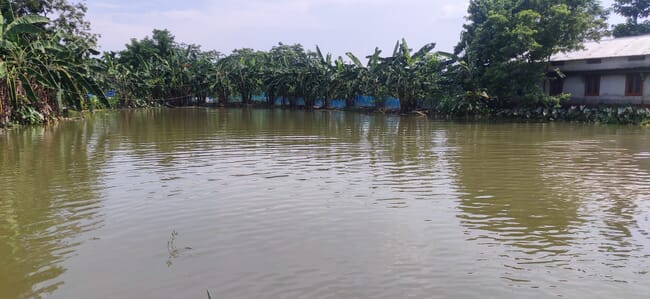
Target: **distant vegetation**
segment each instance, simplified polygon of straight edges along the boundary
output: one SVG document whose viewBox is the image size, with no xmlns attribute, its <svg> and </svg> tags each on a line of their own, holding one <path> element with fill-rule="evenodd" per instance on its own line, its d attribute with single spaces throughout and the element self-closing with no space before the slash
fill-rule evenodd
<svg viewBox="0 0 650 299">
<path fill-rule="evenodd" d="M 168 30 L 154 30 L 152 36 L 139 40 L 134 39 L 126 45 L 126 49 L 116 53 L 104 53 L 103 59 L 106 69 L 98 78 L 106 88 L 114 88 L 120 99 L 119 105 L 128 107 L 152 104 L 161 100 L 171 105 L 186 105 L 195 97 L 199 98 L 214 97 L 219 105 L 228 105 L 234 102 L 249 105 L 256 101 L 260 104 L 272 105 L 277 98 L 282 99 L 287 106 L 296 107 L 300 98 L 305 107 L 313 107 L 317 99 L 325 102 L 333 99 L 352 100 L 355 95 L 374 96 L 381 108 L 381 100 L 385 95 L 401 99 L 402 111 L 410 111 L 416 108 L 417 100 L 440 98 L 443 92 L 444 71 L 449 66 L 450 56 L 432 51 L 435 44 L 426 45 L 413 54 L 404 40 L 398 42 L 392 55 L 384 57 L 378 49 L 363 63 L 351 53 L 347 53 L 350 63 L 340 57 L 334 59 L 330 54 L 324 55 L 318 47 L 313 51 L 306 50 L 300 45 L 278 45 L 267 51 L 258 51 L 251 49 L 236 49 L 229 56 L 213 51 L 202 51 L 198 45 L 178 44 Z"/>
<path fill-rule="evenodd" d="M 64 115 L 66 111 L 165 105 L 176 106 L 192 105 L 207 98 L 214 98 L 215 105 L 245 105 L 299 107 L 310 109 L 316 106 L 326 107 L 336 101 L 351 107 L 357 98 L 374 99 L 372 109 L 394 109 L 404 113 L 420 110 L 447 116 L 506 115 L 505 111 L 557 111 L 566 95 L 555 97 L 545 95 L 540 85 L 548 73 L 548 62 L 551 55 L 560 51 L 578 49 L 585 40 L 598 39 L 607 34 L 606 13 L 597 0 L 549 1 L 471 0 L 460 42 L 453 53 L 435 52 L 435 43 L 428 44 L 414 52 L 403 39 L 397 42 L 393 51 L 386 54 L 377 49 L 364 58 L 347 52 L 346 57 L 333 57 L 317 48 L 308 51 L 298 44 L 291 45 L 279 44 L 267 51 L 236 49 L 230 54 L 202 50 L 199 45 L 179 43 L 169 30 L 154 30 L 150 37 L 131 40 L 122 51 L 101 53 L 95 50 L 97 39 L 85 17 L 87 6 L 66 0 L 14 1 L 0 0 L 2 28 L 0 46 L 0 126 L 16 123 L 40 123 Z M 627 24 L 616 25 L 614 32 L 625 26 L 641 25 L 637 20 L 649 16 L 648 1 L 618 0 L 614 9 L 629 19 Z M 44 16 L 58 16 L 50 20 Z"/>
<path fill-rule="evenodd" d="M 618 37 L 635 36 L 639 35 L 650 34 L 650 21 L 646 19 L 650 16 L 650 0 L 616 0 L 613 6 L 613 10 L 617 13 L 626 18 L 626 23 L 618 24 L 613 27 L 613 36 Z"/>
</svg>

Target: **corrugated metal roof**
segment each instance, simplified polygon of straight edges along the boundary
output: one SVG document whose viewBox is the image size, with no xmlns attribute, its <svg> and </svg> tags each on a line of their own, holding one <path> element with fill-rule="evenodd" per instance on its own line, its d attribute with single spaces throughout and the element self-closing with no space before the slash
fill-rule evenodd
<svg viewBox="0 0 650 299">
<path fill-rule="evenodd" d="M 583 45 L 585 49 L 576 51 L 555 54 L 551 57 L 551 61 L 560 61 L 579 60 L 599 58 L 608 58 L 646 55 L 650 55 L 650 35 L 611 39 L 598 42 L 588 42 Z"/>
</svg>

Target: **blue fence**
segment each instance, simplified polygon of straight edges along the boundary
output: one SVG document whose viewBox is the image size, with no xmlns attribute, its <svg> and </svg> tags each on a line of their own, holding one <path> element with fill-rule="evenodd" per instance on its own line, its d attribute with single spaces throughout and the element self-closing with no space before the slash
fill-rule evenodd
<svg viewBox="0 0 650 299">
<path fill-rule="evenodd" d="M 375 98 L 372 96 L 356 96 L 354 101 L 354 105 L 357 107 L 375 107 Z"/>
<path fill-rule="evenodd" d="M 320 98 L 314 100 L 313 108 L 343 109 L 347 107 L 347 101 L 344 99 L 332 99 L 328 101 Z M 361 108 L 371 108 L 376 107 L 377 102 L 374 96 L 365 96 L 355 96 L 353 106 Z M 387 96 L 382 98 L 383 102 L 383 108 L 389 110 L 400 110 L 400 99 L 393 97 Z M 284 96 L 277 96 L 273 102 L 275 106 L 286 106 L 290 105 L 289 98 Z M 264 93 L 252 96 L 252 102 L 266 102 L 268 99 L 267 94 Z M 295 105 L 303 107 L 307 105 L 304 97 L 297 97 L 295 100 Z M 242 102 L 242 97 L 239 95 L 231 95 L 227 98 L 229 102 Z M 425 107 L 431 104 L 423 100 L 418 100 L 417 103 L 418 107 Z"/>
<path fill-rule="evenodd" d="M 342 109 L 346 108 L 347 105 L 346 100 L 342 99 L 332 99 L 329 104 L 329 108 L 338 109 Z"/>
<path fill-rule="evenodd" d="M 386 96 L 388 97 L 384 97 L 384 109 L 391 110 L 399 110 L 400 108 L 400 100 L 394 97 Z"/>
<path fill-rule="evenodd" d="M 295 99 L 296 106 L 300 106 L 302 107 L 306 106 L 305 99 L 303 97 L 299 97 Z"/>
<path fill-rule="evenodd" d="M 287 97 L 279 96 L 275 98 L 274 103 L 275 106 L 289 105 L 289 99 Z"/>
<path fill-rule="evenodd" d="M 229 95 L 228 98 L 228 102 L 242 102 L 242 96 L 240 95 Z"/>
<path fill-rule="evenodd" d="M 267 97 L 265 93 L 261 93 L 263 94 L 253 95 L 251 98 L 253 102 L 265 102 L 267 101 Z"/>
</svg>

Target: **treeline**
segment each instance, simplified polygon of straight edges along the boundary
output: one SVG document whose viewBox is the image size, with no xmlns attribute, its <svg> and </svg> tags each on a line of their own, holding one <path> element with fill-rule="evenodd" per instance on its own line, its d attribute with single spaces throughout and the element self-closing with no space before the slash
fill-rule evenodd
<svg viewBox="0 0 650 299">
<path fill-rule="evenodd" d="M 139 40 L 134 39 L 120 52 L 104 53 L 106 72 L 99 77 L 104 86 L 114 88 L 122 106 L 152 105 L 157 101 L 172 105 L 185 105 L 195 98 L 202 100 L 212 96 L 219 105 L 228 105 L 235 102 L 250 106 L 255 101 L 259 104 L 272 105 L 279 99 L 288 106 L 313 107 L 316 101 L 325 102 L 336 99 L 351 101 L 357 94 L 373 97 L 380 109 L 384 98 L 388 96 L 401 99 L 401 110 L 408 111 L 415 109 L 418 102 L 439 97 L 445 88 L 444 70 L 449 67 L 450 55 L 433 52 L 434 44 L 429 44 L 413 54 L 404 40 L 398 42 L 391 56 L 382 56 L 380 50 L 376 50 L 364 63 L 351 53 L 346 54 L 349 62 L 340 57 L 335 59 L 329 54 L 324 55 L 318 47 L 313 51 L 305 50 L 300 44 L 290 45 L 279 44 L 268 51 L 258 51 L 251 49 L 238 49 L 227 55 L 212 51 L 202 51 L 198 45 L 179 44 L 168 30 L 154 30 L 152 36 Z"/>
<path fill-rule="evenodd" d="M 237 49 L 229 54 L 202 50 L 199 45 L 179 43 L 168 30 L 154 30 L 150 37 L 131 40 L 122 51 L 99 53 L 96 49 L 97 36 L 91 32 L 89 22 L 85 20 L 86 5 L 65 0 L 0 0 L 2 31 L 0 46 L 0 127 L 12 122 L 39 123 L 62 114 L 67 110 L 164 105 L 182 106 L 213 97 L 217 105 L 272 105 L 279 103 L 286 106 L 312 108 L 316 103 L 325 106 L 335 101 L 352 107 L 356 98 L 372 99 L 375 109 L 393 108 L 406 113 L 422 108 L 444 115 L 482 115 L 510 109 L 548 109 L 557 107 L 567 95 L 552 97 L 545 94 L 541 83 L 553 71 L 549 66 L 549 58 L 556 52 L 578 49 L 584 40 L 594 40 L 610 34 L 606 21 L 607 11 L 595 0 L 552 0 L 548 1 L 472 0 L 460 40 L 453 53 L 435 52 L 435 43 L 428 44 L 415 51 L 403 40 L 397 42 L 392 53 L 383 53 L 378 49 L 363 58 L 350 53 L 335 58 L 317 48 L 309 50 L 298 44 L 292 45 L 279 44 L 267 51 Z M 630 19 L 627 23 L 636 24 L 650 13 L 650 1 L 617 0 L 615 10 Z M 383 105 L 398 102 L 398 107 Z M 58 16 L 54 20 L 43 16 Z"/>
</svg>

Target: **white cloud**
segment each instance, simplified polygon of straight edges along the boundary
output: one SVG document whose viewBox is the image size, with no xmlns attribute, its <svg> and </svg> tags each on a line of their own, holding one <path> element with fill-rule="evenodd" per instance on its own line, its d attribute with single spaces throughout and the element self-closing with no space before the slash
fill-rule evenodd
<svg viewBox="0 0 650 299">
<path fill-rule="evenodd" d="M 92 5 L 93 8 L 104 9 L 116 9 L 122 7 L 119 5 L 114 3 L 102 2 L 93 2 Z"/>
<path fill-rule="evenodd" d="M 177 37 L 177 41 L 200 44 L 206 49 L 214 49 L 228 53 L 234 48 L 249 47 L 266 50 L 281 41 L 287 43 L 301 42 L 306 48 L 312 48 L 318 43 L 324 51 L 331 51 L 336 55 L 342 55 L 348 50 L 361 56 L 370 53 L 376 45 L 388 51 L 397 39 L 405 37 L 414 49 L 431 41 L 437 42 L 441 49 L 448 50 L 453 47 L 459 36 L 468 1 L 424 0 L 403 0 L 398 2 L 385 0 L 306 0 L 244 1 L 222 0 L 202 1 L 202 5 L 193 5 L 189 2 L 181 9 L 165 8 L 142 11 L 134 9 L 117 8 L 111 1 L 91 4 L 88 14 L 94 29 L 102 35 L 100 44 L 104 50 L 120 50 L 132 37 L 141 38 L 150 34 L 153 28 L 167 28 Z"/>
<path fill-rule="evenodd" d="M 458 3 L 450 4 L 446 4 L 442 6 L 442 18 L 445 19 L 454 19 L 463 18 L 467 13 L 468 3 L 462 2 L 456 2 Z"/>
</svg>

